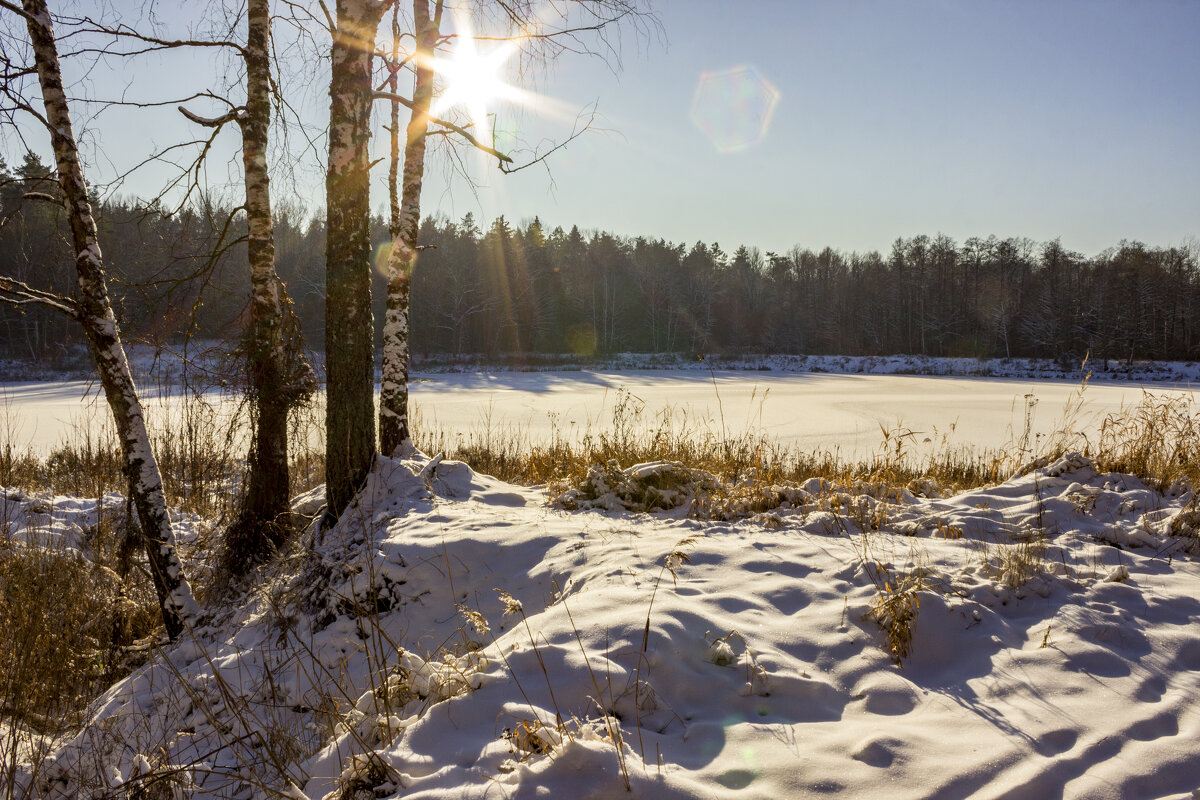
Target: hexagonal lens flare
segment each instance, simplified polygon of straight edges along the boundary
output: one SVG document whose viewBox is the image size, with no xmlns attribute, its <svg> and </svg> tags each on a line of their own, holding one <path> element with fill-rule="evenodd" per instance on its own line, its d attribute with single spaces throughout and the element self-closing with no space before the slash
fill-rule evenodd
<svg viewBox="0 0 1200 800">
<path fill-rule="evenodd" d="M 695 92 L 690 116 L 693 123 L 712 143 L 719 151 L 729 153 L 745 150 L 760 142 L 765 136 L 781 93 L 753 66 L 742 65 L 725 70 L 701 73 Z"/>
</svg>

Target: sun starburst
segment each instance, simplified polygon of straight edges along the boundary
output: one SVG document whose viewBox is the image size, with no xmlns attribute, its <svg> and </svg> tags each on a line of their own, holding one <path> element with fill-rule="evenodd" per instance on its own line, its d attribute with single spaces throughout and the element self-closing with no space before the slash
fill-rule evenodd
<svg viewBox="0 0 1200 800">
<path fill-rule="evenodd" d="M 456 15 L 455 28 L 457 33 L 450 54 L 434 59 L 433 68 L 443 79 L 443 88 L 433 107 L 433 114 L 439 114 L 456 107 L 464 108 L 478 131 L 486 131 L 489 108 L 501 103 L 522 105 L 528 103 L 530 94 L 507 82 L 504 75 L 509 61 L 519 49 L 519 40 L 507 41 L 486 49 L 480 46 L 484 43 L 473 37 L 469 20 L 466 15 Z"/>
</svg>

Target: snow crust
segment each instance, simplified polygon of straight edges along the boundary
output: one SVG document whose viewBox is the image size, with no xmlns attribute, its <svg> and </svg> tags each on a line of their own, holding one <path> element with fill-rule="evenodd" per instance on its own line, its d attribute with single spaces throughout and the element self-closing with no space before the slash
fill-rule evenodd
<svg viewBox="0 0 1200 800">
<path fill-rule="evenodd" d="M 75 550 L 88 557 L 91 553 L 91 542 L 100 526 L 118 527 L 124 524 L 128 510 L 125 496 L 112 491 L 100 497 L 85 498 L 45 493 L 30 493 L 0 486 L 0 538 L 24 546 L 44 547 L 59 550 Z M 176 542 L 186 554 L 194 547 L 200 531 L 208 525 L 197 515 L 168 510 Z"/>
<path fill-rule="evenodd" d="M 611 426 L 614 411 L 624 395 L 628 408 L 641 413 L 637 427 L 657 426 L 665 413 L 675 424 L 717 436 L 756 433 L 806 449 L 830 449 L 848 457 L 867 457 L 878 452 L 882 428 L 904 427 L 915 434 L 907 443 L 914 450 L 940 446 L 944 436 L 952 443 L 979 449 L 1006 447 L 1019 440 L 1024 430 L 1027 394 L 1037 401 L 1031 411 L 1031 442 L 1060 428 L 1064 406 L 1078 394 L 1079 383 L 1033 379 L 782 372 L 644 370 L 599 372 L 426 373 L 411 382 L 411 416 L 417 429 L 513 436 L 542 443 L 558 435 L 572 440 Z M 75 435 L 73 430 L 105 424 L 107 410 L 97 405 L 86 381 L 0 384 L 0 427 L 8 422 L 14 447 L 31 446 L 44 452 Z M 1144 390 L 1159 394 L 1190 395 L 1190 385 L 1093 382 L 1085 391 L 1083 408 L 1071 427 L 1093 437 L 1105 415 L 1140 402 Z M 182 419 L 183 398 L 177 395 L 160 399 L 142 398 L 152 430 Z M 204 396 L 217 407 L 216 423 L 224 424 L 239 407 L 241 396 L 214 391 Z"/>
<path fill-rule="evenodd" d="M 907 491 L 852 494 L 815 480 L 775 511 L 725 522 L 688 519 L 685 504 L 652 514 L 552 508 L 542 490 L 507 485 L 452 461 L 432 461 L 413 451 L 407 459 L 380 458 L 359 498 L 330 530 L 309 529 L 310 556 L 298 549 L 256 590 L 96 701 L 88 728 L 55 755 L 51 795 L 68 798 L 170 772 L 182 797 L 261 797 L 266 783 L 293 799 L 356 796 L 434 798 L 625 797 L 623 764 L 635 797 L 994 797 L 1183 798 L 1200 789 L 1200 625 L 1198 538 L 1190 491 L 1159 493 L 1132 476 L 1100 473 L 1075 454 L 996 486 L 949 497 L 919 498 Z M 871 614 L 879 577 L 918 588 L 909 655 L 897 667 Z M 645 481 L 670 471 L 660 463 L 624 473 Z M 296 765 L 272 772 L 272 754 L 293 753 Z"/>
</svg>

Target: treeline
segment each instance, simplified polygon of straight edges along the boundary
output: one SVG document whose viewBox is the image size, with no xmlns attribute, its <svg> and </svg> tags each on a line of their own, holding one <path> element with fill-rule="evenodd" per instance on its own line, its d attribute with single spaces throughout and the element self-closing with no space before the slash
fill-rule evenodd
<svg viewBox="0 0 1200 800">
<path fill-rule="evenodd" d="M 815 354 L 1078 358 L 1089 351 L 1095 358 L 1192 360 L 1200 356 L 1200 254 L 1196 248 L 1159 248 L 1126 241 L 1089 259 L 1053 241 L 1039 244 L 1026 239 L 971 238 L 960 244 L 945 236 L 899 239 L 888 254 L 794 248 L 784 255 L 742 246 L 729 253 L 715 243 L 677 244 L 661 240 L 545 227 L 537 220 L 515 226 L 501 216 L 483 231 L 469 214 L 460 221 L 425 219 L 419 236 L 422 251 L 412 281 L 412 347 L 417 354 L 474 354 L 660 352 L 783 352 Z M 106 201 L 98 209 L 118 312 L 128 334 L 166 342 L 187 335 L 232 339 L 239 335 L 249 287 L 242 224 L 226 225 L 230 209 L 213 206 L 189 207 L 169 217 L 129 203 Z M 7 222 L 0 231 L 0 270 L 37 287 L 61 289 L 71 284 L 73 267 L 60 207 L 22 197 L 32 192 L 53 195 L 46 168 L 30 155 L 16 170 L 0 166 L 0 199 Z M 276 230 L 278 270 L 287 284 L 311 346 L 324 341 L 324 223 L 284 209 Z M 0 346 L 5 357 L 53 358 L 77 343 L 72 325 L 45 312 L 0 309 Z M 377 319 L 382 320 L 387 231 L 381 218 L 375 227 Z"/>
</svg>

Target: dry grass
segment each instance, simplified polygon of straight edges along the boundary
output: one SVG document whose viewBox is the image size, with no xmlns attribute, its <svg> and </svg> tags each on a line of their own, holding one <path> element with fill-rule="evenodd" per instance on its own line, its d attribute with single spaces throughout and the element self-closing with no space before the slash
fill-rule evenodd
<svg viewBox="0 0 1200 800">
<path fill-rule="evenodd" d="M 570 440 L 558 430 L 545 442 L 534 442 L 517 430 L 485 430 L 453 435 L 446 431 L 418 432 L 418 447 L 471 463 L 473 468 L 519 484 L 549 486 L 555 496 L 568 489 L 593 491 L 599 478 L 613 486 L 621 485 L 620 467 L 656 461 L 674 462 L 697 475 L 712 475 L 717 488 L 702 490 L 693 510 L 706 517 L 744 516 L 770 510 L 793 498 L 789 490 L 812 478 L 821 478 L 827 493 L 847 492 L 883 500 L 900 497 L 904 492 L 949 494 L 1005 481 L 1022 470 L 1051 462 L 1074 449 L 1095 460 L 1098 470 L 1130 473 L 1162 491 L 1181 483 L 1200 487 L 1200 415 L 1191 396 L 1144 394 L 1139 403 L 1104 417 L 1094 442 L 1081 432 L 1086 383 L 1065 407 L 1053 433 L 1034 441 L 1027 430 L 1002 449 L 982 451 L 952 443 L 947 436 L 918 452 L 915 433 L 903 428 L 881 429 L 881 447 L 870 458 L 846 459 L 833 450 L 805 451 L 779 443 L 760 431 L 727 434 L 668 410 L 647 421 L 643 409 L 626 396 L 614 406 L 612 424 Z M 662 506 L 660 495 L 647 498 L 647 508 Z M 1034 403 L 1027 398 L 1027 416 Z"/>
<path fill-rule="evenodd" d="M 1016 452 L 978 452 L 951 444 L 947 438 L 924 457 L 912 453 L 915 434 L 905 429 L 882 430 L 883 440 L 878 452 L 870 458 L 850 460 L 831 450 L 805 451 L 775 441 L 766 432 L 750 428 L 737 434 L 669 408 L 649 418 L 642 404 L 626 392 L 619 394 L 610 423 L 592 427 L 573 437 L 556 427 L 546 441 L 533 441 L 524 429 L 489 425 L 465 433 L 439 428 L 427 429 L 418 416 L 414 422 L 415 442 L 420 449 L 470 463 L 474 469 L 514 483 L 549 486 L 554 494 L 595 483 L 597 469 L 608 475 L 623 466 L 659 461 L 679 463 L 689 470 L 714 476 L 720 488 L 703 494 L 702 503 L 720 517 L 726 510 L 739 509 L 738 516 L 777 507 L 786 494 L 778 491 L 816 477 L 840 487 L 871 488 L 872 494 L 897 493 L 914 482 L 923 482 L 945 491 L 956 491 L 1001 481 L 1010 476 L 1023 460 Z"/>
<path fill-rule="evenodd" d="M 902 666 L 903 660 L 910 655 L 912 642 L 912 627 L 919 609 L 919 592 L 926 587 L 923 574 L 918 571 L 900 576 L 893 576 L 885 569 L 879 569 L 878 591 L 867 613 L 867 618 L 876 622 L 884 634 L 887 651 L 897 665 Z"/>
<path fill-rule="evenodd" d="M 159 627 L 158 604 L 128 504 L 101 500 L 111 493 L 125 494 L 127 482 L 112 425 L 98 412 L 76 424 L 66 439 L 45 454 L 19 444 L 20 420 L 0 410 L 0 557 L 0 721 L 0 796 L 16 796 L 19 771 L 35 769 L 47 743 L 78 726 L 87 703 L 149 655 Z M 205 517 L 215 529 L 236 510 L 244 465 L 235 426 L 199 397 L 175 398 L 173 418 L 151 434 L 170 506 Z M 94 521 L 82 534 L 84 552 L 66 547 L 38 529 L 38 520 L 51 518 L 55 495 L 96 499 Z M 300 446 L 293 470 L 295 494 L 324 481 L 323 456 Z M 309 442 L 313 416 L 297 420 L 293 433 L 295 442 Z M 191 564 L 198 594 L 204 595 L 209 563 Z M 11 530 L 18 514 L 29 524 L 17 539 Z"/>
<path fill-rule="evenodd" d="M 124 580 L 106 563 L 118 561 L 120 553 L 100 546 L 99 536 L 92 540 L 95 562 L 84 558 L 78 551 L 19 543 L 0 530 L 0 715 L 12 725 L 0 728 L 0 780 L 11 793 L 21 760 L 36 761 L 40 743 L 52 741 L 80 723 L 82 711 L 91 699 L 142 660 L 145 651 L 128 645 L 153 631 L 158 624 L 156 599 L 147 575 L 134 574 Z"/>
<path fill-rule="evenodd" d="M 1116 414 L 1110 414 L 1103 420 L 1098 440 L 1090 455 L 1094 456 L 1100 470 L 1129 473 L 1139 476 L 1161 491 L 1178 482 L 1186 482 L 1194 487 L 1200 487 L 1200 414 L 1191 395 L 1157 396 L 1145 392 L 1139 403 Z"/>
<path fill-rule="evenodd" d="M 559 427 L 544 441 L 534 441 L 526 429 L 490 423 L 466 432 L 424 425 L 418 414 L 414 419 L 415 442 L 421 450 L 468 462 L 475 470 L 522 485 L 547 485 L 556 490 L 584 486 L 593 470 L 657 461 L 673 462 L 713 475 L 723 489 L 704 498 L 710 505 L 753 513 L 779 506 L 781 489 L 820 477 L 833 489 L 864 493 L 882 499 L 904 491 L 950 493 L 1004 481 L 1029 463 L 1046 462 L 1074 448 L 1095 459 L 1099 469 L 1132 473 L 1161 489 L 1182 480 L 1200 485 L 1200 413 L 1189 396 L 1158 396 L 1147 393 L 1137 405 L 1107 416 L 1094 443 L 1077 432 L 1081 394 L 1064 412 L 1055 433 L 1032 445 L 1027 433 L 1004 449 L 980 452 L 945 438 L 918 453 L 913 432 L 903 428 L 881 429 L 881 445 L 873 456 L 850 460 L 831 450 L 806 451 L 779 443 L 758 429 L 732 433 L 668 408 L 650 419 L 641 403 L 625 392 L 618 397 L 610 420 L 570 437 Z M 212 518 L 226 518 L 236 502 L 244 465 L 237 429 L 198 397 L 181 399 L 180 422 L 153 437 L 170 505 Z M 0 486 L 92 498 L 125 488 L 117 447 L 110 428 L 82 426 L 46 456 L 14 447 L 12 435 L 0 448 Z M 324 460 L 320 445 L 323 409 L 315 406 L 293 424 L 293 495 L 324 481 Z"/>
<path fill-rule="evenodd" d="M 230 415 L 228 407 L 212 403 L 200 394 L 177 397 L 162 395 L 155 400 L 171 407 L 161 420 L 151 419 L 151 437 L 168 504 L 175 509 L 219 521 L 230 518 L 237 509 L 245 466 L 245 424 L 240 410 Z M 127 487 L 119 445 L 111 422 L 100 408 L 77 419 L 64 439 L 44 454 L 19 441 L 20 420 L 6 410 L 0 410 L 0 486 L 35 494 L 100 497 L 111 492 L 124 493 Z M 293 419 L 291 432 L 292 470 L 292 497 L 324 482 L 324 455 L 320 446 L 321 408 L 307 408 Z"/>
</svg>

